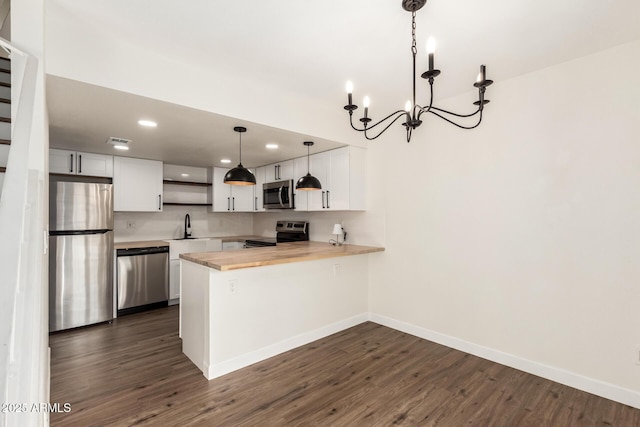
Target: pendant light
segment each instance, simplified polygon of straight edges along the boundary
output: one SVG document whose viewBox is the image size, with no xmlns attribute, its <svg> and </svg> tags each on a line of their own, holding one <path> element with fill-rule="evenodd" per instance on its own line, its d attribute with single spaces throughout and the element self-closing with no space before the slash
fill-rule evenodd
<svg viewBox="0 0 640 427">
<path fill-rule="evenodd" d="M 236 185 L 256 185 L 256 179 L 252 172 L 245 168 L 243 166 L 241 161 L 242 147 L 241 135 L 248 130 L 244 127 L 238 126 L 234 127 L 234 131 L 239 132 L 240 148 L 240 153 L 239 158 L 240 158 L 238 166 L 232 169 L 225 174 L 224 181 L 225 184 Z"/>
<path fill-rule="evenodd" d="M 310 147 L 314 145 L 314 143 L 310 141 L 306 141 L 303 143 L 308 149 L 308 173 L 297 181 L 296 189 L 301 190 L 321 190 L 322 188 L 320 181 L 315 177 L 311 175 L 309 171 L 310 169 L 309 165 L 310 163 L 310 155 L 309 153 Z"/>
</svg>

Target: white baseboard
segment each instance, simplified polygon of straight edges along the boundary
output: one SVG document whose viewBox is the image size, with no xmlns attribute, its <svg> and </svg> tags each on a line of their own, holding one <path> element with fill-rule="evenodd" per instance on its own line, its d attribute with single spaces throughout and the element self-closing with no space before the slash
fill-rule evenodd
<svg viewBox="0 0 640 427">
<path fill-rule="evenodd" d="M 368 313 L 364 313 L 324 326 L 320 328 L 291 337 L 279 342 L 222 362 L 214 365 L 204 366 L 205 377 L 210 380 L 269 358 L 279 354 L 320 339 L 349 328 L 355 326 L 368 320 Z"/>
<path fill-rule="evenodd" d="M 596 395 L 640 409 L 640 392 L 628 389 L 577 374 L 551 366 L 543 364 L 479 345 L 454 337 L 443 334 L 384 316 L 369 312 L 368 320 L 393 329 L 403 332 L 452 348 L 504 365 L 560 383 Z"/>
</svg>

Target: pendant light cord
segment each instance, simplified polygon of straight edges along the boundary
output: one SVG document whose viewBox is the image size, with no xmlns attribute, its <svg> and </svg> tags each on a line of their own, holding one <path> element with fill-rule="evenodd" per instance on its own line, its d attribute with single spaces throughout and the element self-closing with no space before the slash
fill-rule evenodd
<svg viewBox="0 0 640 427">
<path fill-rule="evenodd" d="M 242 165 L 241 157 L 242 155 L 242 132 L 238 132 L 239 134 L 239 165 Z"/>
</svg>

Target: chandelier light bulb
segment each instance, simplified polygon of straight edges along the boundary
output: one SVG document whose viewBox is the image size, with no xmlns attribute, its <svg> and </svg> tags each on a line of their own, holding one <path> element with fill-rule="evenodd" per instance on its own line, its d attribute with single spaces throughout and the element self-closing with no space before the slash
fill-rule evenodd
<svg viewBox="0 0 640 427">
<path fill-rule="evenodd" d="M 370 104 L 370 100 L 368 96 L 365 96 L 363 100 L 364 112 L 364 118 L 368 118 L 368 108 Z"/>
<path fill-rule="evenodd" d="M 428 69 L 431 73 L 434 69 L 434 57 L 436 45 L 435 40 L 432 36 L 430 36 L 427 41 L 428 64 Z"/>
<path fill-rule="evenodd" d="M 430 36 L 427 41 L 426 49 L 428 54 L 434 54 L 436 49 L 436 44 L 435 39 L 431 36 Z"/>
<path fill-rule="evenodd" d="M 347 81 L 346 84 L 346 90 L 348 94 L 348 104 L 346 105 L 351 106 L 352 104 L 352 100 L 353 84 L 351 81 Z"/>
<path fill-rule="evenodd" d="M 405 105 L 405 110 L 408 114 L 411 110 L 412 105 L 410 100 L 408 100 Z"/>
<path fill-rule="evenodd" d="M 486 78 L 485 72 L 486 74 L 486 69 L 485 65 L 481 65 L 480 68 L 480 72 L 478 76 L 478 82 L 484 82 Z"/>
</svg>

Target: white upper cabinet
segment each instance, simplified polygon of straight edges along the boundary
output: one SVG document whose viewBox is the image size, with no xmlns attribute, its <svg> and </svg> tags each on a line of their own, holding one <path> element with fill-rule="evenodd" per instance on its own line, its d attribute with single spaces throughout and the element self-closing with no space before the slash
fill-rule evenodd
<svg viewBox="0 0 640 427">
<path fill-rule="evenodd" d="M 265 211 L 263 203 L 263 185 L 266 181 L 266 173 L 267 167 L 264 166 L 255 168 L 256 185 L 254 188 L 254 212 L 263 212 Z"/>
<path fill-rule="evenodd" d="M 50 149 L 49 154 L 49 172 L 53 173 L 104 177 L 113 177 L 113 156 L 107 155 L 56 149 Z"/>
<path fill-rule="evenodd" d="M 157 212 L 162 211 L 163 183 L 163 166 L 161 161 L 121 157 L 116 156 L 113 160 L 113 168 L 114 211 L 149 212 Z"/>
<path fill-rule="evenodd" d="M 224 184 L 224 176 L 231 169 L 225 168 L 214 167 L 212 173 L 212 211 L 217 212 L 254 212 L 256 202 L 254 196 L 254 186 L 244 186 Z"/>
<path fill-rule="evenodd" d="M 265 178 L 266 182 L 270 182 L 294 179 L 293 160 L 289 160 L 265 166 L 266 175 Z"/>
<path fill-rule="evenodd" d="M 310 173 L 320 181 L 322 188 L 320 191 L 309 191 L 308 198 L 308 210 L 313 211 L 326 210 L 326 193 L 329 183 L 330 159 L 329 151 L 320 153 L 310 156 Z"/>
<path fill-rule="evenodd" d="M 308 209 L 312 211 L 333 210 L 364 210 L 366 198 L 366 151 L 361 148 L 349 146 L 312 155 L 310 161 L 310 173 L 321 181 L 322 191 L 310 191 L 308 197 Z"/>
<path fill-rule="evenodd" d="M 294 186 L 295 208 L 294 210 L 299 211 L 308 211 L 308 202 L 310 193 L 318 192 L 316 191 L 296 190 L 295 187 L 296 184 L 299 179 L 307 174 L 308 170 L 308 159 L 305 155 L 305 157 L 297 158 L 293 160 L 293 169 L 294 175 L 293 182 Z"/>
</svg>

